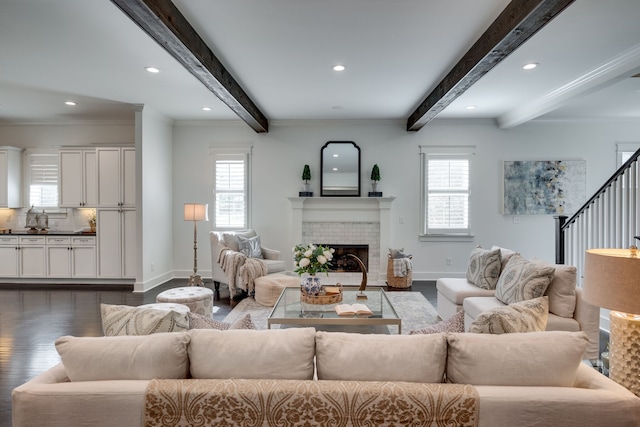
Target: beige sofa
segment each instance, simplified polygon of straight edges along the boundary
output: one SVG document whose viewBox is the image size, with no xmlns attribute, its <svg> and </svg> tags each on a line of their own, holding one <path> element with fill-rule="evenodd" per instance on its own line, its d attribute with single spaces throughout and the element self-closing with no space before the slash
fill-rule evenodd
<svg viewBox="0 0 640 427">
<path fill-rule="evenodd" d="M 235 252 L 239 252 L 239 243 L 237 235 L 247 238 L 256 237 L 257 233 L 252 229 L 247 230 L 229 231 L 224 232 L 212 231 L 210 233 L 212 276 L 217 299 L 218 296 L 220 284 L 228 284 L 229 280 L 219 263 L 220 252 L 226 247 Z M 267 274 L 281 272 L 285 270 L 285 262 L 281 259 L 281 255 L 280 251 L 261 246 L 261 254 L 263 258 L 259 260 L 265 265 Z M 236 282 L 240 283 L 241 279 L 237 273 Z M 240 287 L 240 291 L 245 290 Z"/>
<path fill-rule="evenodd" d="M 477 334 L 386 335 L 316 332 L 312 327 L 275 330 L 197 330 L 141 336 L 85 338 L 61 337 L 55 344 L 63 362 L 12 391 L 13 426 L 146 426 L 162 425 L 207 425 L 309 425 L 444 425 L 492 427 L 510 426 L 637 426 L 640 419 L 640 398 L 580 361 L 587 343 L 584 333 L 548 332 L 497 335 Z"/>
<path fill-rule="evenodd" d="M 470 265 L 466 278 L 441 278 L 436 281 L 437 295 L 437 313 L 443 319 L 448 319 L 458 312 L 464 310 L 465 331 L 469 331 L 472 324 L 482 314 L 492 310 L 499 310 L 506 306 L 496 295 L 496 288 L 512 286 L 516 290 L 518 280 L 542 280 L 547 273 L 544 293 L 548 298 L 548 315 L 546 322 L 546 331 L 584 331 L 589 339 L 585 357 L 592 360 L 599 359 L 599 308 L 584 301 L 582 297 L 582 289 L 576 287 L 577 279 L 576 268 L 572 266 L 551 264 L 536 258 L 527 261 L 514 251 L 495 246 L 487 251 L 479 247 L 473 250 L 470 257 Z M 493 288 L 488 290 L 469 281 L 474 279 L 484 286 Z M 492 280 L 493 287 L 487 284 Z"/>
</svg>

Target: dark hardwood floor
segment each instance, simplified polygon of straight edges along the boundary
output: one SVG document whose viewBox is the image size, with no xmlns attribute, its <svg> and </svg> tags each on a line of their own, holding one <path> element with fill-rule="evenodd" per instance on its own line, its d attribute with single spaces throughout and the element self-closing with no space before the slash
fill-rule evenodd
<svg viewBox="0 0 640 427">
<path fill-rule="evenodd" d="M 14 285 L 0 284 L 0 427 L 11 427 L 11 390 L 58 363 L 60 359 L 55 349 L 54 343 L 57 338 L 64 335 L 83 336 L 102 336 L 102 331 L 99 307 L 100 303 L 136 306 L 154 302 L 157 294 L 167 289 L 187 285 L 187 279 L 174 279 L 143 294 L 132 292 L 130 288 L 83 285 L 66 286 L 56 285 L 30 285 L 18 284 Z M 223 286 L 219 300 L 215 301 L 214 318 L 221 320 L 230 312 L 231 308 L 228 291 Z M 415 282 L 409 290 L 422 292 L 432 305 L 436 306 L 435 282 Z M 213 285 L 209 280 L 204 284 L 213 290 Z"/>
</svg>

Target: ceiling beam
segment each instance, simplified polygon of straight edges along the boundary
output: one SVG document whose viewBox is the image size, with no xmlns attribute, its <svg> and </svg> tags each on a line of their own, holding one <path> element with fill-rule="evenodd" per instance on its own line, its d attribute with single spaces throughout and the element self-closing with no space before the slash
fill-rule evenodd
<svg viewBox="0 0 640 427">
<path fill-rule="evenodd" d="M 571 4 L 575 0 L 512 0 L 509 4 L 469 50 L 408 118 L 407 123 L 407 131 L 417 131 L 425 125 L 482 77 Z"/>
<path fill-rule="evenodd" d="M 186 68 L 191 73 L 253 129 L 259 133 L 268 132 L 268 120 L 242 88 L 235 80 L 177 8 L 170 0 L 110 0 L 117 6 L 131 19 Z"/>
</svg>

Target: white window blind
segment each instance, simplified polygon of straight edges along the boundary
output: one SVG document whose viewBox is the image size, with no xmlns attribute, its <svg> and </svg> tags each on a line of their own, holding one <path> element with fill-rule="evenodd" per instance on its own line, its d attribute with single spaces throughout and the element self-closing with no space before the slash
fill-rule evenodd
<svg viewBox="0 0 640 427">
<path fill-rule="evenodd" d="M 58 207 L 58 156 L 55 154 L 28 154 L 28 168 L 30 186 L 29 189 L 29 198 L 31 206 L 44 207 Z"/>
<path fill-rule="evenodd" d="M 420 147 L 424 151 L 421 155 L 422 167 L 423 187 L 423 235 L 430 236 L 471 236 L 470 219 L 470 181 L 471 159 L 473 152 L 473 147 Z"/>
<path fill-rule="evenodd" d="M 428 229 L 468 229 L 469 220 L 468 216 L 469 200 L 469 161 L 465 159 L 429 159 L 427 167 L 428 173 L 427 183 L 428 191 Z"/>
<path fill-rule="evenodd" d="M 214 187 L 215 203 L 215 228 L 240 229 L 247 228 L 248 206 L 248 154 L 218 154 L 214 155 L 215 173 L 215 183 Z"/>
</svg>

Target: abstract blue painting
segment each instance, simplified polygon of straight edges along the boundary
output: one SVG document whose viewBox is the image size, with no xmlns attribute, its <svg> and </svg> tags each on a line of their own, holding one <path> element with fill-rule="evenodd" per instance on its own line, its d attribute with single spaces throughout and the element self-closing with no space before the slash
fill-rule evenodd
<svg viewBox="0 0 640 427">
<path fill-rule="evenodd" d="M 503 214 L 517 215 L 522 214 L 557 214 L 570 215 L 574 213 L 585 203 L 586 169 L 586 162 L 582 160 L 553 160 L 549 161 L 503 161 Z"/>
</svg>

